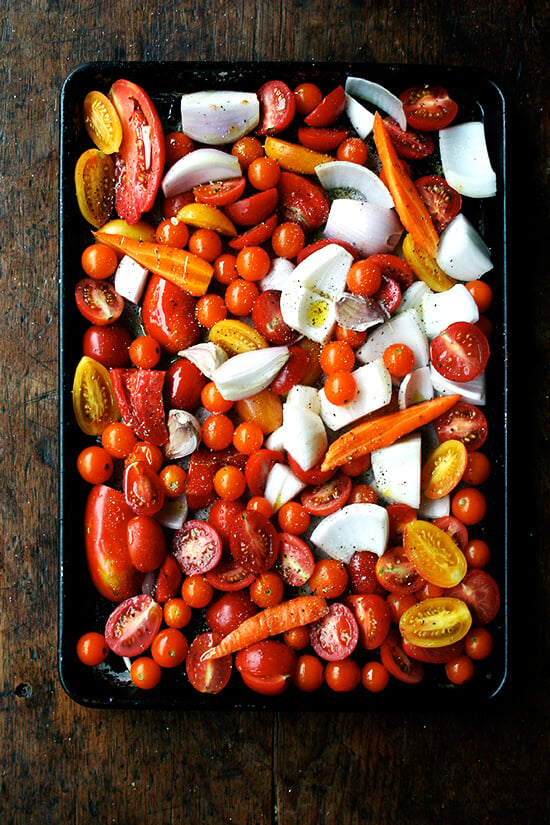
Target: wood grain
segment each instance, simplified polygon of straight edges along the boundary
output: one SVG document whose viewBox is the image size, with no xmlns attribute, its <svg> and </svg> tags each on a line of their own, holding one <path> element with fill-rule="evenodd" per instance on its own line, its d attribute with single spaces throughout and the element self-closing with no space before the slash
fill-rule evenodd
<svg viewBox="0 0 550 825">
<path fill-rule="evenodd" d="M 550 9 L 543 0 L 529 2 L 389 0 L 385 3 L 345 0 L 336 6 L 323 0 L 264 2 L 253 0 L 144 0 L 139 4 L 125 0 L 4 0 L 0 5 L 1 154 L 0 357 L 0 542 L 1 818 L 6 823 L 157 825 L 219 823 L 287 825 L 400 825 L 526 823 L 537 825 L 550 821 L 548 794 L 548 634 L 550 582 L 547 553 L 549 482 L 549 306 L 547 241 L 550 191 L 548 153 L 550 126 L 547 103 Z M 513 625 L 510 691 L 488 709 L 372 712 L 367 698 L 363 714 L 105 712 L 82 709 L 64 694 L 56 674 L 57 515 L 57 319 L 57 188 L 59 93 L 64 77 L 78 65 L 98 59 L 291 60 L 341 60 L 472 65 L 494 74 L 506 91 L 509 133 L 509 236 L 512 301 L 521 309 L 512 319 L 513 343 L 509 365 L 529 374 L 513 384 L 528 404 L 511 423 L 514 441 L 521 448 L 513 479 L 512 537 Z"/>
</svg>

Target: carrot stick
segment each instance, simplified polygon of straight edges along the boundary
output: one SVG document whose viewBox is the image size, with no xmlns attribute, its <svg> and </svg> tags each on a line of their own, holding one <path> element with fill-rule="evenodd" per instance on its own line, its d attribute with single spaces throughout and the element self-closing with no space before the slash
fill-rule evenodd
<svg viewBox="0 0 550 825">
<path fill-rule="evenodd" d="M 267 638 L 310 623 L 324 616 L 328 611 L 328 606 L 325 599 L 319 596 L 300 596 L 264 610 L 243 621 L 236 629 L 232 631 L 216 646 L 203 653 L 202 660 L 216 659 L 243 649 Z"/>
<path fill-rule="evenodd" d="M 430 215 L 413 182 L 403 166 L 396 152 L 380 114 L 376 112 L 374 122 L 373 135 L 387 183 L 394 200 L 396 210 L 403 225 L 419 245 L 435 258 L 439 239 Z"/>
<path fill-rule="evenodd" d="M 323 471 L 332 470 L 356 458 L 361 457 L 375 450 L 391 445 L 399 438 L 430 422 L 447 411 L 462 397 L 457 394 L 442 396 L 417 404 L 402 410 L 365 421 L 343 434 L 332 443 L 328 449 L 321 467 Z"/>
<path fill-rule="evenodd" d="M 97 241 L 106 245 L 118 252 L 129 256 L 151 272 L 164 278 L 176 286 L 197 297 L 204 295 L 207 290 L 213 274 L 213 268 L 209 262 L 185 250 L 150 241 L 142 241 L 119 234 L 113 234 L 105 232 L 94 232 L 94 236 Z"/>
</svg>

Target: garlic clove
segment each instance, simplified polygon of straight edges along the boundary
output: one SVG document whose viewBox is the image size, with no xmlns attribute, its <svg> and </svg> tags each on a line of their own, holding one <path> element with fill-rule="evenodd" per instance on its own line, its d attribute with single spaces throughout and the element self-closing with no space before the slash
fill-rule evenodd
<svg viewBox="0 0 550 825">
<path fill-rule="evenodd" d="M 169 434 L 168 442 L 163 447 L 165 457 L 168 459 L 175 459 L 184 457 L 192 454 L 198 448 L 201 438 L 201 428 L 199 423 L 195 416 L 188 412 L 183 410 L 173 409 L 169 411 L 167 418 L 167 426 Z"/>
<path fill-rule="evenodd" d="M 194 345 L 178 352 L 179 356 L 192 362 L 205 376 L 211 380 L 215 370 L 225 362 L 228 357 L 226 352 L 217 344 L 210 342 L 205 342 Z"/>
</svg>

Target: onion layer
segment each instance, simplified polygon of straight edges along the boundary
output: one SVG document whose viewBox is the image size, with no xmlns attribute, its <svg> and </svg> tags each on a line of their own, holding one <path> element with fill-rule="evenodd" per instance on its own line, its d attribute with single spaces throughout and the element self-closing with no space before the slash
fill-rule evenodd
<svg viewBox="0 0 550 825">
<path fill-rule="evenodd" d="M 332 201 L 327 221 L 323 233 L 326 238 L 345 241 L 353 245 L 363 257 L 379 253 L 385 253 L 393 251 L 403 233 L 403 228 L 394 211 L 369 202 L 343 198 Z"/>
<path fill-rule="evenodd" d="M 379 84 L 359 77 L 348 77 L 345 86 L 345 92 L 354 97 L 363 99 L 372 104 L 395 119 L 404 131 L 407 127 L 406 117 L 404 112 L 403 105 L 399 98 L 392 93 L 387 89 Z"/>
<path fill-rule="evenodd" d="M 446 180 L 460 194 L 475 198 L 490 197 L 496 195 L 496 176 L 491 164 L 487 148 L 483 123 L 475 121 L 451 126 L 439 132 L 439 142 L 442 166 Z"/>
<path fill-rule="evenodd" d="M 181 102 L 182 131 L 194 140 L 209 145 L 221 145 L 233 142 L 254 129 L 259 121 L 259 101 L 256 94 L 233 91 L 213 91 L 203 91 L 182 95 Z"/>
</svg>

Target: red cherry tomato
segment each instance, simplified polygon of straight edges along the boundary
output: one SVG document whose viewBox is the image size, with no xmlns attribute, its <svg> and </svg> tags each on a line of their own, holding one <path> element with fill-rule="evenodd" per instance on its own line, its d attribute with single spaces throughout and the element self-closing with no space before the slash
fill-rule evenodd
<svg viewBox="0 0 550 825">
<path fill-rule="evenodd" d="M 340 509 L 346 502 L 351 492 L 352 486 L 351 478 L 343 473 L 339 472 L 324 484 L 305 490 L 301 493 L 300 500 L 304 508 L 312 515 L 322 517 L 335 512 Z"/>
<path fill-rule="evenodd" d="M 414 593 L 424 585 L 425 581 L 420 575 L 407 556 L 403 547 L 395 546 L 388 549 L 380 556 L 376 564 L 376 575 L 380 584 L 389 592 L 403 594 Z"/>
<path fill-rule="evenodd" d="M 154 518 L 147 516 L 136 516 L 127 523 L 127 538 L 130 557 L 135 567 L 142 572 L 151 572 L 159 567 L 164 559 L 166 551 L 166 539 L 161 526 Z"/>
<path fill-rule="evenodd" d="M 349 578 L 350 588 L 353 594 L 367 594 L 376 592 L 380 587 L 376 574 L 376 564 L 379 556 L 375 553 L 370 551 L 358 551 L 353 554 L 347 566 Z"/>
<path fill-rule="evenodd" d="M 275 463 L 285 463 L 285 457 L 281 452 L 264 448 L 255 453 L 247 459 L 244 472 L 248 488 L 252 496 L 263 496 L 263 495 L 268 474 Z"/>
<path fill-rule="evenodd" d="M 283 531 L 279 536 L 279 547 L 276 567 L 284 582 L 293 587 L 301 587 L 308 581 L 312 574 L 315 566 L 315 560 L 312 551 L 306 542 L 298 536 Z"/>
<path fill-rule="evenodd" d="M 278 549 L 278 535 L 272 523 L 264 516 L 260 512 L 246 509 L 234 520 L 229 539 L 230 550 L 233 557 L 248 570 L 256 575 L 272 567 L 277 557 Z"/>
<path fill-rule="evenodd" d="M 430 345 L 430 359 L 437 372 L 448 380 L 464 383 L 475 379 L 485 370 L 490 354 L 489 345 L 486 337 L 479 327 L 474 324 L 462 321 L 453 323 L 433 339 Z"/>
<path fill-rule="evenodd" d="M 172 363 L 167 367 L 163 390 L 164 401 L 167 408 L 179 409 L 194 412 L 200 404 L 202 390 L 209 381 L 201 372 L 197 366 L 185 358 L 181 358 Z"/>
<path fill-rule="evenodd" d="M 171 550 L 183 572 L 187 576 L 206 573 L 217 565 L 221 558 L 222 552 L 222 543 L 218 534 L 210 524 L 198 519 L 191 519 L 184 523 L 182 527 L 173 534 Z"/>
<path fill-rule="evenodd" d="M 482 569 L 470 569 L 460 583 L 453 588 L 445 591 L 445 595 L 460 599 L 464 601 L 472 614 L 474 625 L 486 625 L 496 617 L 500 608 L 501 599 L 499 585 L 491 575 Z"/>
<path fill-rule="evenodd" d="M 407 160 L 420 160 L 424 159 L 432 154 L 434 150 L 434 142 L 430 135 L 416 131 L 412 128 L 402 129 L 392 117 L 387 117 L 383 120 L 396 152 L 400 158 Z"/>
<path fill-rule="evenodd" d="M 384 598 L 376 594 L 360 594 L 347 596 L 345 602 L 352 610 L 357 621 L 359 629 L 359 646 L 368 650 L 379 648 L 384 641 L 389 632 L 391 620 L 389 609 Z"/>
<path fill-rule="evenodd" d="M 357 645 L 359 637 L 359 630 L 357 622 L 350 608 L 340 602 L 333 602 L 329 607 L 327 615 L 311 624 L 310 629 L 311 645 L 318 656 L 328 661 L 339 661 L 350 655 Z"/>
<path fill-rule="evenodd" d="M 407 123 L 414 129 L 425 131 L 435 131 L 447 127 L 454 119 L 458 111 L 458 106 L 455 101 L 451 99 L 446 89 L 440 86 L 424 85 L 410 87 L 401 93 L 399 97 L 402 103 Z"/>
<path fill-rule="evenodd" d="M 390 674 L 402 682 L 409 684 L 418 684 L 423 680 L 424 674 L 424 668 L 423 663 L 408 656 L 403 649 L 400 635 L 397 630 L 392 628 L 381 646 L 380 651 L 382 662 Z"/>
<path fill-rule="evenodd" d="M 155 600 L 161 604 L 165 604 L 169 600 L 177 596 L 181 586 L 182 574 L 181 570 L 176 560 L 171 554 L 167 553 L 164 560 L 157 572 L 151 590 L 151 594 Z"/>
<path fill-rule="evenodd" d="M 163 613 L 162 608 L 150 595 L 140 594 L 124 601 L 115 607 L 108 618 L 105 629 L 105 637 L 107 645 L 117 655 L 130 657 L 137 656 L 148 648 L 157 634 L 161 624 Z"/>
<path fill-rule="evenodd" d="M 278 212 L 280 221 L 290 221 L 298 224 L 306 234 L 320 228 L 327 221 L 329 210 L 329 201 L 328 196 L 320 186 L 304 176 L 291 172 L 283 171 L 278 186 L 280 199 Z"/>
<path fill-rule="evenodd" d="M 186 659 L 186 672 L 192 686 L 201 693 L 210 694 L 216 694 L 225 688 L 231 676 L 232 668 L 232 659 L 231 655 L 212 660 L 203 661 L 202 656 L 205 652 L 219 643 L 223 637 L 217 633 L 202 633 L 195 638 L 189 648 Z"/>
<path fill-rule="evenodd" d="M 124 308 L 124 299 L 116 291 L 111 283 L 107 281 L 99 281 L 88 277 L 80 280 L 75 287 L 75 297 L 78 310 L 87 320 L 99 326 L 111 324 L 119 319 Z"/>
<path fill-rule="evenodd" d="M 289 357 L 285 364 L 273 380 L 270 386 L 273 392 L 279 395 L 286 395 L 290 390 L 294 386 L 303 378 L 309 363 L 310 357 L 303 346 L 299 344 L 289 346 Z"/>
<path fill-rule="evenodd" d="M 226 592 L 243 590 L 248 587 L 255 580 L 255 574 L 244 568 L 244 566 L 228 554 L 224 554 L 217 565 L 211 570 L 206 573 L 206 579 L 215 589 Z"/>
<path fill-rule="evenodd" d="M 165 495 L 158 476 L 147 462 L 140 460 L 134 460 L 125 467 L 123 481 L 124 495 L 129 506 L 136 514 L 150 516 L 160 511 L 164 503 Z"/>
<path fill-rule="evenodd" d="M 265 337 L 267 341 L 275 345 L 287 345 L 295 342 L 299 337 L 299 333 L 287 325 L 282 316 L 280 306 L 280 290 L 265 290 L 259 294 L 253 306 L 251 315 L 253 323 L 258 332 Z"/>
<path fill-rule="evenodd" d="M 346 100 L 344 88 L 342 86 L 338 86 L 324 97 L 320 103 L 305 117 L 305 122 L 308 126 L 321 127 L 331 126 L 340 116 L 344 112 Z"/>
<path fill-rule="evenodd" d="M 296 667 L 296 655 L 292 649 L 282 642 L 276 640 L 268 639 L 252 645 L 237 653 L 235 659 L 235 665 L 246 685 L 256 692 L 266 695 L 278 695 L 284 692 L 289 686 Z"/>
<path fill-rule="evenodd" d="M 196 202 L 220 207 L 229 205 L 237 201 L 243 195 L 246 185 L 246 179 L 243 175 L 239 177 L 200 185 L 193 188 L 193 194 Z"/>
<path fill-rule="evenodd" d="M 118 322 L 102 326 L 94 324 L 89 326 L 84 334 L 82 347 L 83 355 L 93 358 L 108 368 L 117 367 L 126 367 L 129 363 L 129 348 L 132 342 L 131 335 L 125 326 Z"/>
<path fill-rule="evenodd" d="M 448 184 L 445 178 L 435 175 L 428 175 L 415 180 L 415 185 L 431 216 L 436 231 L 440 234 L 456 215 L 460 212 L 462 205 L 461 195 Z"/>
</svg>

